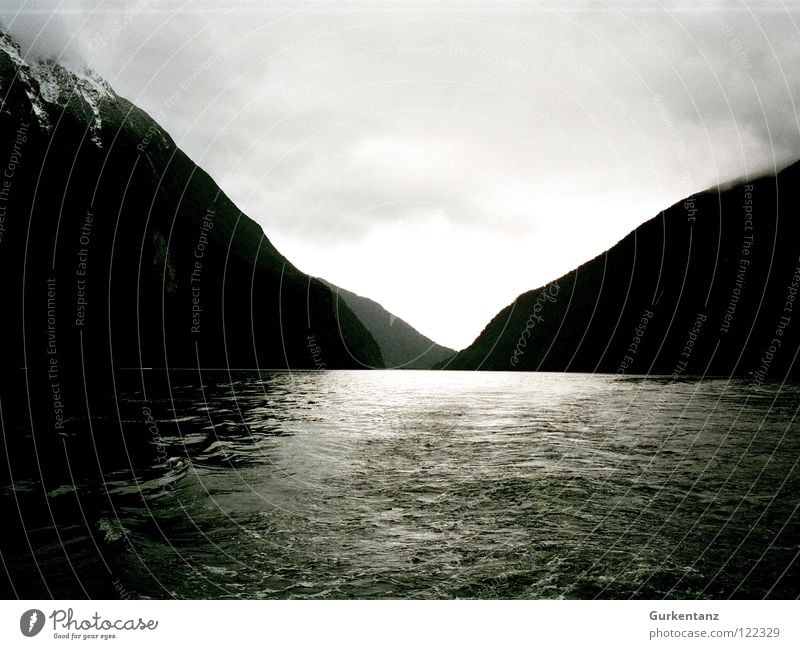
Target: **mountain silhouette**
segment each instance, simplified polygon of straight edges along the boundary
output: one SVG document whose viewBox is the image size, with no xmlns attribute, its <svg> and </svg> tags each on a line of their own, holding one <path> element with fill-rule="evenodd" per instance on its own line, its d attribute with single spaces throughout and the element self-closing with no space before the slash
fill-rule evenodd
<svg viewBox="0 0 800 649">
<path fill-rule="evenodd" d="M 368 329 L 379 345 L 386 368 L 418 369 L 428 369 L 453 355 L 456 351 L 439 345 L 419 332 L 406 322 L 388 311 L 377 302 L 326 282 L 338 297 L 338 304 L 347 306 Z"/>
<path fill-rule="evenodd" d="M 0 174 L 0 267 L 2 274 L 4 365 L 13 368 L 26 367 L 40 375 L 54 359 L 61 373 L 80 375 L 102 368 L 149 367 L 189 368 L 210 367 L 306 369 L 384 367 L 380 349 L 370 333 L 346 305 L 338 304 L 329 287 L 303 273 L 278 252 L 260 228 L 233 204 L 210 176 L 187 157 L 158 123 L 91 72 L 76 73 L 53 62 L 28 63 L 13 40 L 6 34 L 0 35 Z"/>
<path fill-rule="evenodd" d="M 800 284 L 800 229 L 797 188 L 800 184 L 800 163 L 795 163 L 774 176 L 738 182 L 726 188 L 706 191 L 683 200 L 643 224 L 609 250 L 549 284 L 523 294 L 494 317 L 471 345 L 440 365 L 452 369 L 572 371 L 635 374 L 751 376 L 756 385 L 797 375 L 795 360 L 800 340 L 800 306 L 795 302 Z"/>
</svg>

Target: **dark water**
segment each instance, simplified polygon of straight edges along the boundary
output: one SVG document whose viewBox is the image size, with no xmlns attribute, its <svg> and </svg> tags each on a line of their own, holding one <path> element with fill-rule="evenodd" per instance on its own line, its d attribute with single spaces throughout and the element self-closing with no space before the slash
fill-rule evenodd
<svg viewBox="0 0 800 649">
<path fill-rule="evenodd" d="M 196 372 L 173 377 L 165 392 L 135 385 L 121 392 L 116 417 L 79 422 L 98 440 L 127 448 L 126 454 L 102 465 L 103 479 L 81 482 L 65 478 L 42 487 L 36 479 L 15 480 L 16 490 L 2 489 L 6 507 L 20 509 L 27 535 L 3 555 L 17 595 L 86 597 L 341 598 L 612 598 L 797 597 L 800 593 L 800 484 L 799 387 L 774 385 L 753 389 L 745 380 L 686 381 L 555 374 L 406 372 L 208 373 L 201 384 Z M 44 514 L 30 515 L 32 501 L 48 503 Z"/>
</svg>

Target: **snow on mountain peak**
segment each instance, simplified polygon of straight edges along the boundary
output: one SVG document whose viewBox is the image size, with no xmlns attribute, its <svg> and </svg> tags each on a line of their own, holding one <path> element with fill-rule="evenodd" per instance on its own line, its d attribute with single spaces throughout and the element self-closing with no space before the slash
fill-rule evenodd
<svg viewBox="0 0 800 649">
<path fill-rule="evenodd" d="M 50 116 L 66 110 L 86 121 L 91 134 L 91 139 L 98 147 L 103 148 L 100 133 L 102 124 L 101 109 L 103 101 L 114 101 L 117 97 L 110 85 L 88 68 L 75 72 L 52 60 L 38 61 L 30 64 L 23 58 L 19 46 L 8 34 L 0 32 L 0 50 L 6 54 L 16 66 L 18 79 L 24 84 L 25 93 L 30 101 L 32 109 L 42 128 L 48 131 L 52 126 Z"/>
<path fill-rule="evenodd" d="M 53 61 L 41 61 L 31 67 L 34 78 L 38 81 L 41 96 L 45 101 L 62 109 L 72 108 L 74 113 L 78 108 L 72 103 L 77 100 L 81 106 L 84 119 L 88 121 L 92 139 L 98 146 L 102 147 L 100 131 L 102 125 L 101 110 L 102 102 L 106 100 L 114 100 L 116 96 L 109 85 L 88 69 L 78 72 L 74 72 Z"/>
<path fill-rule="evenodd" d="M 0 51 L 5 52 L 18 66 L 27 66 L 21 55 L 19 46 L 16 43 L 8 34 L 0 31 Z"/>
</svg>

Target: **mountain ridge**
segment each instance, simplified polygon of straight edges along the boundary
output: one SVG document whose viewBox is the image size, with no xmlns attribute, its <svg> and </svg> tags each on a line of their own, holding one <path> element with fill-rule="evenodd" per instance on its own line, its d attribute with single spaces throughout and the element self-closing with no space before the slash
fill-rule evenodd
<svg viewBox="0 0 800 649">
<path fill-rule="evenodd" d="M 794 188 L 800 180 L 800 163 L 792 163 L 775 175 L 761 175 L 744 183 L 724 185 L 686 197 L 639 226 L 611 248 L 548 284 L 520 295 L 488 322 L 474 342 L 438 367 L 453 369 L 532 370 L 682 375 L 697 374 L 772 376 L 796 375 L 793 353 L 799 342 L 797 326 L 779 328 L 782 307 L 791 293 L 800 252 L 797 221 L 792 217 L 799 204 Z M 781 353 L 763 369 L 775 332 L 780 330 Z"/>
<path fill-rule="evenodd" d="M 337 296 L 337 304 L 343 302 L 351 309 L 372 334 L 381 349 L 386 368 L 403 369 L 431 369 L 435 365 L 453 355 L 456 351 L 440 345 L 422 334 L 405 321 L 387 310 L 378 302 L 337 286 L 323 279 L 324 283 L 332 289 Z"/>
<path fill-rule="evenodd" d="M 28 64 L 11 37 L 0 31 L 0 163 L 8 159 L 15 168 L 3 201 L 5 214 L 0 269 L 15 282 L 3 286 L 3 298 L 22 318 L 6 319 L 1 328 L 11 344 L 4 362 L 13 367 L 30 367 L 32 359 L 47 360 L 47 337 L 31 324 L 48 320 L 48 299 L 57 318 L 59 359 L 74 370 L 121 367 L 248 367 L 314 369 L 320 366 L 309 347 L 324 349 L 326 368 L 383 367 L 381 353 L 371 334 L 347 307 L 337 309 L 330 288 L 300 271 L 276 249 L 258 225 L 239 210 L 205 171 L 188 158 L 158 123 L 92 72 L 76 73 L 52 61 Z M 53 298 L 47 298 L 51 279 Z"/>
</svg>

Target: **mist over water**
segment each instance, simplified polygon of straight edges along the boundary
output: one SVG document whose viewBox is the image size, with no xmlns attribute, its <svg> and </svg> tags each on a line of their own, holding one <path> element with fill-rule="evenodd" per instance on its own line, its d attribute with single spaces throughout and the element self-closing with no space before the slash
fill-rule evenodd
<svg viewBox="0 0 800 649">
<path fill-rule="evenodd" d="M 15 479 L 17 502 L 26 513 L 45 498 L 53 514 L 26 514 L 30 533 L 5 560 L 11 571 L 30 575 L 28 596 L 275 598 L 793 598 L 798 596 L 800 446 L 795 419 L 800 397 L 798 385 L 752 387 L 746 380 L 675 381 L 611 376 L 520 373 L 335 371 L 317 372 L 205 373 L 201 387 L 197 372 L 175 373 L 169 385 L 153 388 L 148 373 L 136 376 L 119 394 L 119 420 L 93 421 L 94 438 L 123 434 L 133 459 L 109 465 L 101 482 L 48 485 L 46 497 L 35 479 Z M 8 505 L 12 490 L 3 487 L 1 498 Z"/>
</svg>

